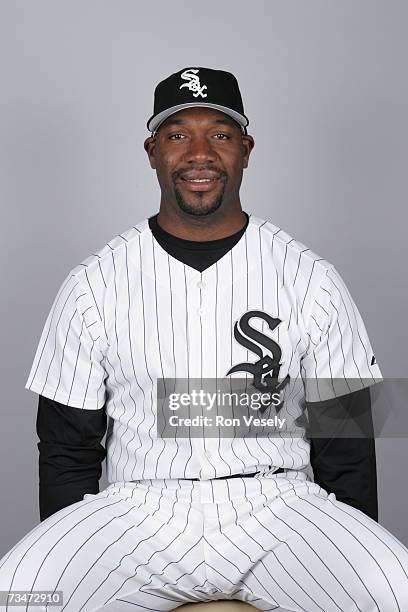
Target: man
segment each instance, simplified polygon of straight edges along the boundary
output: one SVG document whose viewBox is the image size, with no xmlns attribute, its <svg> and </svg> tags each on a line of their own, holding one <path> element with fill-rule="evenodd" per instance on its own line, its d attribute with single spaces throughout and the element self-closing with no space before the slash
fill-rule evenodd
<svg viewBox="0 0 408 612">
<path fill-rule="evenodd" d="M 254 145 L 235 76 L 225 71 L 187 67 L 158 84 L 145 148 L 161 188 L 160 212 L 123 233 L 71 271 L 62 285 L 46 322 L 26 387 L 40 394 L 37 427 L 40 440 L 40 523 L 0 561 L 0 589 L 8 591 L 20 590 L 62 592 L 65 612 L 108 610 L 170 610 L 188 602 L 238 598 L 261 610 L 394 612 L 408 609 L 408 550 L 378 523 L 374 440 L 368 436 L 358 441 L 342 436 L 309 438 L 301 432 L 282 434 L 271 427 L 254 436 L 226 437 L 199 435 L 166 437 L 161 435 L 158 386 L 185 381 L 227 381 L 232 390 L 239 377 L 258 390 L 279 391 L 275 414 L 288 424 L 301 421 L 306 402 L 310 432 L 332 417 L 341 428 L 352 416 L 372 435 L 369 387 L 382 379 L 361 316 L 335 267 L 271 223 L 243 212 L 238 191 Z M 108 415 L 110 420 L 106 440 L 108 488 L 97 492 Z M 289 389 L 295 381 L 302 381 L 302 394 Z M 314 483 L 304 472 L 310 461 L 314 472 Z M 273 414 L 273 406 L 268 403 L 258 414 Z"/>
</svg>

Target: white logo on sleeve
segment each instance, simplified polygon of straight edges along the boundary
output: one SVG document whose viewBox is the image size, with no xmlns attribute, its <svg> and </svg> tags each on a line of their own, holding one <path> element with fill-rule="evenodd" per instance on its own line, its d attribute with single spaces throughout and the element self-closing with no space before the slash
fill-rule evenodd
<svg viewBox="0 0 408 612">
<path fill-rule="evenodd" d="M 199 77 L 196 74 L 200 71 L 197 69 L 188 69 L 181 74 L 181 78 L 190 81 L 181 85 L 179 89 L 186 87 L 191 91 L 195 92 L 193 97 L 198 97 L 200 94 L 204 99 L 208 95 L 202 92 L 207 88 L 206 84 L 201 86 Z"/>
</svg>

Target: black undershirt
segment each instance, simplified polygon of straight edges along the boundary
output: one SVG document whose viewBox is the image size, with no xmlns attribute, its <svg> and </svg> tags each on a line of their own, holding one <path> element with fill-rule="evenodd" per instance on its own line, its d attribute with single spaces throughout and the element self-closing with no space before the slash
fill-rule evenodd
<svg viewBox="0 0 408 612">
<path fill-rule="evenodd" d="M 36 428 L 39 439 L 39 497 L 41 521 L 60 509 L 81 500 L 86 493 L 98 493 L 103 461 L 107 452 L 101 442 L 106 432 L 107 416 L 104 408 L 97 410 L 85 410 L 64 405 L 40 395 L 38 405 Z M 307 403 L 307 412 L 311 430 L 322 415 L 329 415 L 335 411 L 337 419 L 341 410 L 346 421 L 352 414 L 360 413 L 360 423 L 369 434 L 366 438 L 311 438 L 310 462 L 314 472 L 314 481 L 327 491 L 335 493 L 337 499 L 362 511 L 377 521 L 378 515 L 376 459 L 371 410 L 370 389 L 366 388 L 330 401 Z M 245 226 L 233 235 L 217 240 L 202 242 L 185 240 L 171 235 L 157 224 L 157 214 L 148 219 L 149 226 L 155 239 L 171 256 L 200 271 L 212 265 L 227 253 L 239 240 L 245 232 L 249 218 L 245 213 L 247 220 Z"/>
<path fill-rule="evenodd" d="M 182 239 L 172 235 L 160 227 L 157 221 L 158 213 L 149 219 L 148 222 L 153 235 L 157 241 L 171 256 L 196 269 L 202 271 L 211 266 L 228 252 L 238 242 L 245 232 L 249 221 L 249 216 L 245 212 L 246 222 L 243 228 L 230 236 L 220 239 L 202 242 Z"/>
</svg>

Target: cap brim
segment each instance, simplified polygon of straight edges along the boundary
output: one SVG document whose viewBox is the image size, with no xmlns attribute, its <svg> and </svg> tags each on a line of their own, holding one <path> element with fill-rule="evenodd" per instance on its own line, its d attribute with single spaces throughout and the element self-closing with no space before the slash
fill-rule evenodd
<svg viewBox="0 0 408 612">
<path fill-rule="evenodd" d="M 220 111 L 228 115 L 238 122 L 242 127 L 246 127 L 250 123 L 247 117 L 227 107 L 220 105 L 209 103 L 198 103 L 192 102 L 173 106 L 158 114 L 153 116 L 148 120 L 147 125 L 148 130 L 152 132 L 156 131 L 161 124 L 171 115 L 185 108 L 192 107 L 209 107 Z"/>
</svg>

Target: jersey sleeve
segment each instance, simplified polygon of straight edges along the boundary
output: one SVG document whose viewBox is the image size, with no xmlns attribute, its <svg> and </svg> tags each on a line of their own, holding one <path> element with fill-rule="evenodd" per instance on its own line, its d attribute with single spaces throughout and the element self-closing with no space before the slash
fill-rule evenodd
<svg viewBox="0 0 408 612">
<path fill-rule="evenodd" d="M 98 309 L 89 287 L 81 279 L 80 274 L 70 273 L 62 284 L 52 305 L 44 326 L 25 388 L 63 404 L 78 408 L 95 410 L 103 407 L 105 400 L 105 388 L 104 381 L 106 374 L 103 364 L 104 358 L 101 348 L 101 320 Z"/>
<path fill-rule="evenodd" d="M 313 303 L 307 325 L 309 340 L 308 347 L 301 360 L 302 375 L 305 392 L 305 398 L 307 402 L 321 401 L 347 394 L 380 382 L 382 376 L 361 315 L 343 280 L 335 267 L 331 266 L 323 275 Z"/>
</svg>

